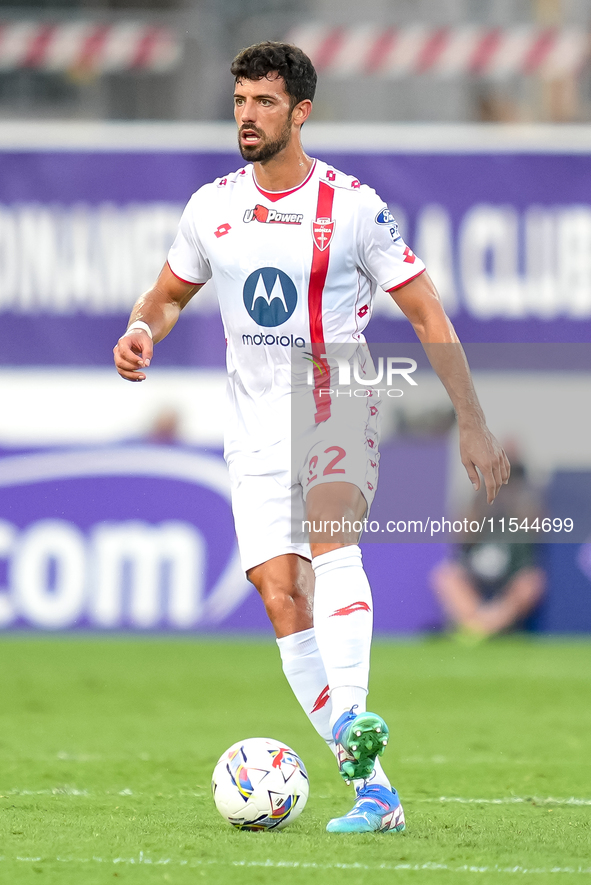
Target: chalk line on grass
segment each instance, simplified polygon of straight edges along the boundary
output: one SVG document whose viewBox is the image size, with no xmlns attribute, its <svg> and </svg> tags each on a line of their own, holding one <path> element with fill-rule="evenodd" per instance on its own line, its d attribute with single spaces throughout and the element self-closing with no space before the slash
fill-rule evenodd
<svg viewBox="0 0 591 885">
<path fill-rule="evenodd" d="M 591 806 L 591 799 L 586 799 L 573 797 L 565 798 L 543 797 L 516 797 L 518 796 L 495 798 L 483 798 L 449 797 L 442 796 L 437 798 L 428 797 L 414 800 L 419 802 L 442 803 L 477 804 L 490 804 L 494 805 L 515 804 L 552 805 L 583 806 Z"/>
<path fill-rule="evenodd" d="M 498 865 L 491 866 L 463 865 L 454 866 L 439 862 L 366 864 L 360 863 L 325 863 L 271 860 L 259 861 L 223 861 L 214 859 L 206 860 L 195 859 L 189 860 L 175 860 L 171 858 L 153 859 L 140 851 L 137 857 L 125 857 L 105 858 L 96 855 L 88 858 L 65 857 L 59 856 L 54 858 L 17 856 L 12 858 L 0 855 L 0 862 L 13 861 L 29 863 L 71 863 L 86 864 L 90 863 L 134 865 L 169 865 L 196 868 L 207 866 L 217 866 L 249 868 L 300 869 L 387 871 L 448 871 L 456 873 L 541 874 L 572 874 L 591 875 L 591 867 L 525 867 L 521 865 L 504 866 Z"/>
<path fill-rule="evenodd" d="M 0 790 L 0 798 L 5 798 L 11 796 L 20 796 L 55 795 L 82 796 L 88 797 L 91 794 L 86 790 L 82 790 L 64 785 L 65 786 L 36 790 L 18 789 Z"/>
</svg>

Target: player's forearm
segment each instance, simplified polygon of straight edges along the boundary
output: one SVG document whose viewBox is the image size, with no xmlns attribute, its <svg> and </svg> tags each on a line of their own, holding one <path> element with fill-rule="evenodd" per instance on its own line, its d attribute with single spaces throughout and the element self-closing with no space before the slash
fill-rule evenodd
<svg viewBox="0 0 591 885">
<path fill-rule="evenodd" d="M 182 306 L 178 302 L 172 301 L 156 287 L 141 295 L 130 313 L 129 325 L 138 320 L 144 322 L 150 327 L 154 343 L 161 341 L 171 330 L 177 322 Z"/>
<path fill-rule="evenodd" d="M 408 318 L 425 350 L 430 362 L 447 391 L 457 416 L 460 428 L 485 424 L 485 419 L 474 388 L 466 356 L 454 328 L 443 307 L 436 289 L 426 272 L 393 294 L 395 300 Z"/>
<path fill-rule="evenodd" d="M 477 425 L 485 425 L 485 418 L 475 390 L 467 360 L 462 346 L 456 338 L 456 342 L 439 344 L 426 342 L 422 342 L 426 353 L 432 366 L 443 384 L 449 396 L 455 411 L 460 429 Z"/>
<path fill-rule="evenodd" d="M 431 364 L 446 389 L 454 408 L 460 426 L 486 423 L 472 380 L 467 358 L 453 326 L 438 299 L 424 313 L 413 322 L 414 329 L 425 350 Z"/>
<path fill-rule="evenodd" d="M 188 303 L 196 292 L 200 289 L 202 284 L 192 284 L 181 279 L 172 272 L 170 266 L 166 263 L 153 287 L 140 297 L 132 309 L 129 324 L 139 320 L 149 325 L 155 343 L 159 342 L 171 331 L 178 319 L 181 311 Z"/>
</svg>

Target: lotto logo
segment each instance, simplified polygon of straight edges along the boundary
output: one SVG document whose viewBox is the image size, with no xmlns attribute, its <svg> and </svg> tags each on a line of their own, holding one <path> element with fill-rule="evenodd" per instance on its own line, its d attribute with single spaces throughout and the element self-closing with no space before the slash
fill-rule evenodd
<svg viewBox="0 0 591 885">
<path fill-rule="evenodd" d="M 230 224 L 224 223 L 217 228 L 214 232 L 215 238 L 219 238 L 230 232 L 231 228 Z"/>
<path fill-rule="evenodd" d="M 328 170 L 326 174 L 327 181 L 334 182 L 336 181 L 336 173 L 332 170 Z"/>
<path fill-rule="evenodd" d="M 404 251 L 404 262 L 412 264 L 415 262 L 416 258 L 415 254 L 413 253 L 411 249 L 407 246 Z"/>
<path fill-rule="evenodd" d="M 360 184 L 359 180 L 355 179 L 351 182 L 351 186 L 353 189 L 357 189 L 360 188 Z"/>
<path fill-rule="evenodd" d="M 362 318 L 367 314 L 369 310 L 369 305 L 365 305 L 360 308 L 358 312 L 358 316 Z"/>
</svg>

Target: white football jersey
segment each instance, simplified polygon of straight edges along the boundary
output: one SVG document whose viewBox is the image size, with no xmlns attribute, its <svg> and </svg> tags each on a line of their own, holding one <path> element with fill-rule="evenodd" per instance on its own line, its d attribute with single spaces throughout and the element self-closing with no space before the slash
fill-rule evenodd
<svg viewBox="0 0 591 885">
<path fill-rule="evenodd" d="M 226 439 L 226 455 L 231 455 L 233 447 L 257 451 L 289 435 L 289 401 L 292 353 L 317 343 L 364 343 L 363 331 L 371 317 L 373 296 L 378 285 L 387 291 L 400 287 L 424 271 L 424 265 L 403 241 L 391 213 L 373 189 L 319 161 L 315 161 L 304 183 L 285 192 L 267 192 L 259 187 L 250 165 L 200 188 L 189 200 L 167 260 L 173 273 L 186 282 L 198 284 L 214 279 L 227 341 L 227 361 L 234 418 Z"/>
</svg>

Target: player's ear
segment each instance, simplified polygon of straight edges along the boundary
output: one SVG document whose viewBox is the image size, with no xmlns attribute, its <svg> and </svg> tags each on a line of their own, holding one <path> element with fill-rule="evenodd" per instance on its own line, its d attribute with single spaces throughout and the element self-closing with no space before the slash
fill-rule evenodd
<svg viewBox="0 0 591 885">
<path fill-rule="evenodd" d="M 304 100 L 296 105 L 292 113 L 292 117 L 293 121 L 296 125 L 301 127 L 311 114 L 312 106 L 312 102 L 309 100 Z"/>
</svg>

